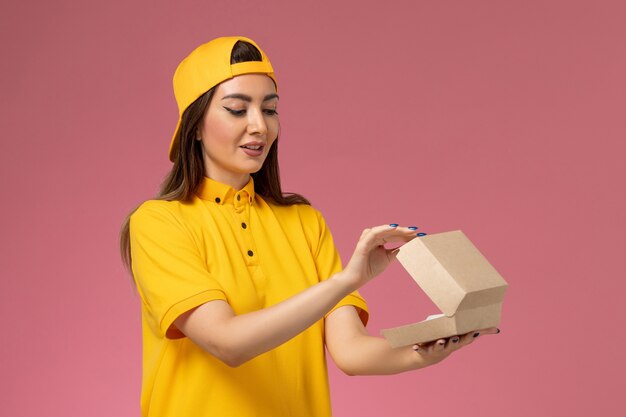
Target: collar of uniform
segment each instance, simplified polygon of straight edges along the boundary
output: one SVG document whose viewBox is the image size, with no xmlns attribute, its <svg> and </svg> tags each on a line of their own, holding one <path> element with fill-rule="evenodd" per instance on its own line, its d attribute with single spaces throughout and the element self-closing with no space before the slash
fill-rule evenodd
<svg viewBox="0 0 626 417">
<path fill-rule="evenodd" d="M 238 205 L 247 202 L 252 203 L 255 196 L 254 185 L 254 181 L 251 175 L 247 184 L 242 189 L 238 191 L 226 184 L 219 182 L 208 177 L 204 176 L 196 194 L 202 199 L 214 202 L 218 204 L 225 204 Z"/>
</svg>

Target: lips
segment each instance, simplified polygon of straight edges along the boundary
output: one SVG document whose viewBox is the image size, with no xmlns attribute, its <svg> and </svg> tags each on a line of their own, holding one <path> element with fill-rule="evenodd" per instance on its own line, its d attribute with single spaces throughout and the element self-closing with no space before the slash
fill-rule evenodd
<svg viewBox="0 0 626 417">
<path fill-rule="evenodd" d="M 264 142 L 258 141 L 250 141 L 241 146 L 240 147 L 240 148 L 247 149 L 254 151 L 263 151 L 264 148 L 266 144 Z"/>
<path fill-rule="evenodd" d="M 244 153 L 250 157 L 262 157 L 263 154 L 264 156 L 264 148 L 266 144 L 262 142 L 250 142 L 240 146 L 240 147 Z"/>
<path fill-rule="evenodd" d="M 260 145 L 241 145 L 243 146 L 239 146 L 242 148 L 254 150 L 263 150 L 264 146 Z"/>
</svg>

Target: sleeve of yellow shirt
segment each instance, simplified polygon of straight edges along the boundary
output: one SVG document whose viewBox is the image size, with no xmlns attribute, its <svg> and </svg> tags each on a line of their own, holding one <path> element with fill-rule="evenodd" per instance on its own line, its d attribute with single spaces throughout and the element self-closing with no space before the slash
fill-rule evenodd
<svg viewBox="0 0 626 417">
<path fill-rule="evenodd" d="M 316 215 L 319 226 L 319 238 L 317 247 L 314 254 L 316 266 L 320 280 L 324 280 L 341 271 L 343 267 L 338 251 L 335 246 L 331 231 L 328 227 L 322 214 L 317 210 L 315 210 Z M 326 316 L 336 309 L 342 306 L 349 305 L 355 306 L 364 325 L 368 323 L 369 314 L 366 302 L 358 291 L 354 291 L 339 302 Z"/>
<path fill-rule="evenodd" d="M 145 203 L 130 217 L 130 242 L 133 274 L 142 300 L 149 313 L 153 330 L 170 338 L 180 338 L 184 335 L 172 325 L 173 321 L 183 313 L 211 300 L 226 300 L 225 294 L 219 283 L 209 272 L 197 246 L 185 227 L 167 207 L 168 202 L 152 200 Z"/>
</svg>

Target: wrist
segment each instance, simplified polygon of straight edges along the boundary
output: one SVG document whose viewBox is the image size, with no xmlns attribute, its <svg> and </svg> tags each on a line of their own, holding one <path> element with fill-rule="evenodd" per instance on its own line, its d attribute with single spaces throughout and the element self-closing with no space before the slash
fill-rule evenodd
<svg viewBox="0 0 626 417">
<path fill-rule="evenodd" d="M 359 279 L 348 272 L 343 270 L 333 275 L 330 279 L 335 282 L 339 284 L 345 292 L 345 296 L 346 295 L 358 289 L 360 286 Z"/>
</svg>

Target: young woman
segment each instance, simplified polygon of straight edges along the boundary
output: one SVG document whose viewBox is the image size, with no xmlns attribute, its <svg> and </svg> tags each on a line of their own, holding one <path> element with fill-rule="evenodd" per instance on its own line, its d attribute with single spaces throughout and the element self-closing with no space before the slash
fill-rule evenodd
<svg viewBox="0 0 626 417">
<path fill-rule="evenodd" d="M 277 157 L 279 131 L 277 81 L 267 56 L 253 40 L 243 37 L 223 37 L 200 46 L 181 62 L 174 76 L 174 90 L 181 115 L 169 150 L 173 166 L 157 197 L 142 204 L 127 219 L 121 233 L 122 256 L 131 270 L 142 302 L 143 348 L 142 412 L 144 416 L 268 416 L 322 417 L 331 415 L 325 356 L 325 346 L 340 369 L 349 374 L 391 374 L 433 365 L 474 340 L 476 333 L 495 333 L 497 329 L 487 329 L 421 346 L 392 349 L 384 339 L 370 336 L 364 328 L 368 318 L 367 306 L 357 289 L 383 271 L 394 260 L 396 251 L 384 247 L 385 243 L 405 243 L 416 236 L 415 227 L 384 225 L 364 229 L 348 264 L 343 268 L 324 217 L 298 194 L 282 195 Z"/>
</svg>

